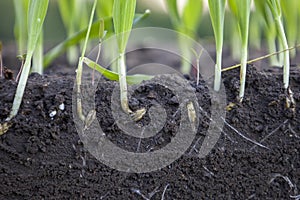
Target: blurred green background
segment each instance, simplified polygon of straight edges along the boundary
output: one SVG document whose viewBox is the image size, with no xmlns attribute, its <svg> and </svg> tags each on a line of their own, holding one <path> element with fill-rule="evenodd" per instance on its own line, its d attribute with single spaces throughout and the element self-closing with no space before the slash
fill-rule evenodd
<svg viewBox="0 0 300 200">
<path fill-rule="evenodd" d="M 45 20 L 44 29 L 44 36 L 45 42 L 48 47 L 56 44 L 66 38 L 66 34 L 65 29 L 63 25 L 57 5 L 56 0 L 50 0 L 47 16 Z M 171 22 L 167 15 L 166 9 L 161 0 L 137 0 L 137 12 L 143 12 L 147 9 L 151 9 L 151 15 L 141 23 L 139 23 L 136 27 L 152 26 L 157 27 L 172 28 Z M 0 17 L 1 21 L 0 30 L 0 40 L 4 43 L 12 43 L 14 40 L 14 34 L 13 30 L 14 26 L 14 9 L 12 0 L 0 0 Z M 203 39 L 212 39 L 213 35 L 212 28 L 209 20 L 209 16 L 207 11 L 202 20 L 198 33 L 199 37 Z"/>
</svg>

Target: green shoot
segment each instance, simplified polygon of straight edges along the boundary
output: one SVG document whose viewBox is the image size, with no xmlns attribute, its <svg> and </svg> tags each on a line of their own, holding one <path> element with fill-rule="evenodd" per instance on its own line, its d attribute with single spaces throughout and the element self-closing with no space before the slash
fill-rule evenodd
<svg viewBox="0 0 300 200">
<path fill-rule="evenodd" d="M 113 8 L 114 0 L 108 0 L 110 1 L 104 0 L 98 0 L 97 13 L 98 18 L 103 18 L 112 17 L 113 13 Z M 103 52 L 104 57 L 108 58 L 110 60 L 114 60 L 112 59 L 117 57 L 117 56 L 116 52 L 112 49 L 114 48 L 110 48 Z M 113 62 L 110 67 L 111 67 L 112 71 L 117 71 L 117 66 L 115 62 Z M 106 36 L 107 38 L 111 37 L 114 33 L 114 31 L 112 30 L 108 30 Z"/>
<path fill-rule="evenodd" d="M 176 30 L 183 34 L 187 35 L 187 36 L 192 38 L 195 39 L 197 30 L 201 19 L 201 16 L 203 12 L 203 1 L 201 0 L 187 0 L 187 1 L 184 7 L 182 15 L 179 15 L 178 9 L 177 6 L 177 0 L 166 0 L 166 5 L 167 5 L 171 21 Z M 181 69 L 182 73 L 186 74 L 190 73 L 191 68 L 191 64 L 187 61 L 191 58 L 192 53 L 191 51 L 192 47 L 190 41 L 191 40 L 187 40 L 183 37 L 179 37 L 179 44 L 182 51 L 182 58 Z"/>
<path fill-rule="evenodd" d="M 97 3 L 97 0 L 94 0 L 94 1 L 88 27 L 86 33 L 85 42 L 84 42 L 82 51 L 81 56 L 79 59 L 78 65 L 76 73 L 77 94 L 77 112 L 79 116 L 79 118 L 83 121 L 85 121 L 86 118 L 85 117 L 83 114 L 82 109 L 82 105 L 80 95 L 81 97 L 81 89 L 82 77 L 83 65 L 83 61 L 88 43 L 89 38 L 90 36 L 93 19 L 94 16 Z M 100 28 L 97 30 L 101 30 Z M 101 25 L 101 24 L 102 23 L 98 24 Z"/>
<path fill-rule="evenodd" d="M 258 17 L 263 19 L 264 23 L 263 27 L 269 51 L 269 53 L 276 52 L 277 50 L 276 43 L 276 39 L 277 33 L 276 26 L 274 22 L 274 19 L 266 1 L 258 0 L 254 0 L 256 10 L 255 15 L 256 15 L 260 16 Z M 273 66 L 281 66 L 280 61 L 278 58 L 278 55 L 268 58 L 270 59 L 270 64 Z"/>
<path fill-rule="evenodd" d="M 216 58 L 215 73 L 214 88 L 215 92 L 220 90 L 221 82 L 221 78 L 222 58 L 223 38 L 224 32 L 224 24 L 225 8 L 226 0 L 208 0 L 210 15 L 214 32 L 215 37 L 216 49 Z"/>
<path fill-rule="evenodd" d="M 289 46 L 293 46 L 295 45 L 297 41 L 298 31 L 298 9 L 300 6 L 299 0 L 281 0 L 280 3 L 285 24 L 288 42 Z M 291 57 L 295 57 L 296 53 L 296 51 L 291 51 Z"/>
<path fill-rule="evenodd" d="M 97 10 L 97 14 L 98 18 L 112 17 L 113 9 L 114 0 L 98 0 Z"/>
<path fill-rule="evenodd" d="M 267 0 L 267 2 L 274 17 L 276 26 L 277 27 L 279 39 L 281 43 L 282 47 L 282 49 L 289 49 L 288 44 L 283 25 L 281 17 L 282 15 L 282 13 L 279 0 Z M 284 54 L 284 61 L 283 78 L 284 88 L 288 90 L 289 82 L 290 62 L 289 52 L 290 51 L 285 51 Z"/>
<path fill-rule="evenodd" d="M 126 78 L 126 73 L 125 54 L 126 48 L 133 22 L 136 5 L 136 0 L 130 0 L 126 1 L 122 0 L 116 0 L 114 1 L 113 10 L 113 20 L 115 31 L 117 37 L 118 51 L 119 55 L 118 60 L 118 70 L 119 76 L 120 92 L 121 106 L 124 112 L 128 114 L 132 113 L 128 105 L 127 89 Z"/>
<path fill-rule="evenodd" d="M 46 16 L 49 0 L 31 0 L 28 12 L 28 36 L 27 53 L 26 58 L 21 76 L 20 75 L 20 80 L 17 87 L 16 93 L 14 99 L 13 106 L 9 116 L 6 120 L 11 120 L 17 113 L 21 104 L 22 100 L 29 73 L 31 66 L 31 60 L 42 29 L 44 20 Z"/>
<path fill-rule="evenodd" d="M 251 0 L 243 0 L 245 1 L 237 0 L 229 0 L 228 2 L 231 10 L 238 22 L 239 31 L 242 44 L 241 55 L 241 59 L 240 80 L 240 86 L 239 99 L 240 103 L 243 100 L 245 87 L 246 77 L 247 60 L 248 54 L 248 46 L 249 26 L 250 12 Z"/>
<path fill-rule="evenodd" d="M 24 54 L 26 50 L 27 36 L 27 12 L 29 4 L 29 0 L 14 0 L 15 18 L 15 24 L 14 31 L 15 37 L 17 41 L 18 45 L 18 52 L 20 55 Z"/>
</svg>

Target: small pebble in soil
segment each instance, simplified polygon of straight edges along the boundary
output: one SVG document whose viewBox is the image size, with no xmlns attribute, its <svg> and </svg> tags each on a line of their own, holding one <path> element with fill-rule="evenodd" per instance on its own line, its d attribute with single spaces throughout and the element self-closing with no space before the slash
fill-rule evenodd
<svg viewBox="0 0 300 200">
<path fill-rule="evenodd" d="M 49 114 L 49 117 L 53 118 L 57 113 L 57 111 L 53 110 L 55 111 L 51 111 Z"/>
<path fill-rule="evenodd" d="M 59 105 L 59 108 L 62 112 L 65 108 L 65 105 L 66 104 L 62 103 Z"/>
</svg>

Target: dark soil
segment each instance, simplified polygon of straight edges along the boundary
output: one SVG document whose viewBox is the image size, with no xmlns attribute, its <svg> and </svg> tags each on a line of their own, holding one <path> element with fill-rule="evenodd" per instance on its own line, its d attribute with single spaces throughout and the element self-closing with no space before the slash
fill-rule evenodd
<svg viewBox="0 0 300 200">
<path fill-rule="evenodd" d="M 281 83 L 282 75 L 280 70 L 258 72 L 254 67 L 249 67 L 247 78 L 246 95 L 242 104 L 236 102 L 239 83 L 239 69 L 224 73 L 223 81 L 227 92 L 227 103 L 232 103 L 226 115 L 226 120 L 221 138 L 210 154 L 203 159 L 199 159 L 196 152 L 200 145 L 198 139 L 204 138 L 209 122 L 207 117 L 201 117 L 197 136 L 194 143 L 182 157 L 170 165 L 155 172 L 141 174 L 120 172 L 103 164 L 92 156 L 84 147 L 76 130 L 72 114 L 72 92 L 74 84 L 74 74 L 59 73 L 42 76 L 35 74 L 30 75 L 22 105 L 18 115 L 13 119 L 10 129 L 0 137 L 0 178 L 1 182 L 0 199 L 166 199 L 295 199 L 300 192 L 300 70 L 292 66 L 291 85 L 297 106 L 294 112 L 285 108 L 285 98 Z M 155 85 L 150 85 L 138 89 L 130 100 L 130 105 L 133 110 L 143 107 L 149 108 L 153 103 L 160 103 L 166 109 L 168 120 L 161 132 L 141 143 L 140 152 L 159 149 L 169 143 L 177 132 L 179 114 L 175 114 L 178 108 L 178 103 L 172 92 L 165 88 Z M 97 117 L 108 138 L 114 143 L 126 150 L 136 152 L 139 140 L 126 136 L 115 124 L 110 111 L 110 96 L 116 82 L 102 80 L 98 86 L 98 91 L 96 95 Z M 12 80 L 0 79 L 0 117 L 2 124 L 8 115 L 11 108 L 17 84 Z M 210 97 L 203 82 L 198 86 L 191 80 L 191 84 L 195 89 L 199 104 L 206 112 L 210 113 Z M 148 114 L 139 123 L 148 124 Z M 48 115 L 54 110 L 58 113 L 52 118 Z M 62 102 L 65 106 L 64 110 L 58 109 Z M 253 141 L 259 142 L 261 146 L 256 145 Z"/>
</svg>

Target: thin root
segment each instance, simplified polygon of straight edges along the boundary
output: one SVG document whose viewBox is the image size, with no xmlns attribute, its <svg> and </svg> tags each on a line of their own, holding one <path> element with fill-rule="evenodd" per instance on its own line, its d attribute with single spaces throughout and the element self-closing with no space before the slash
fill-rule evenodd
<svg viewBox="0 0 300 200">
<path fill-rule="evenodd" d="M 231 125 L 223 118 L 222 118 L 224 121 L 225 125 L 226 125 L 239 135 L 246 140 L 251 142 L 263 148 L 268 149 L 269 149 L 269 148 L 249 138 L 245 136 L 241 133 L 235 128 Z"/>
</svg>

